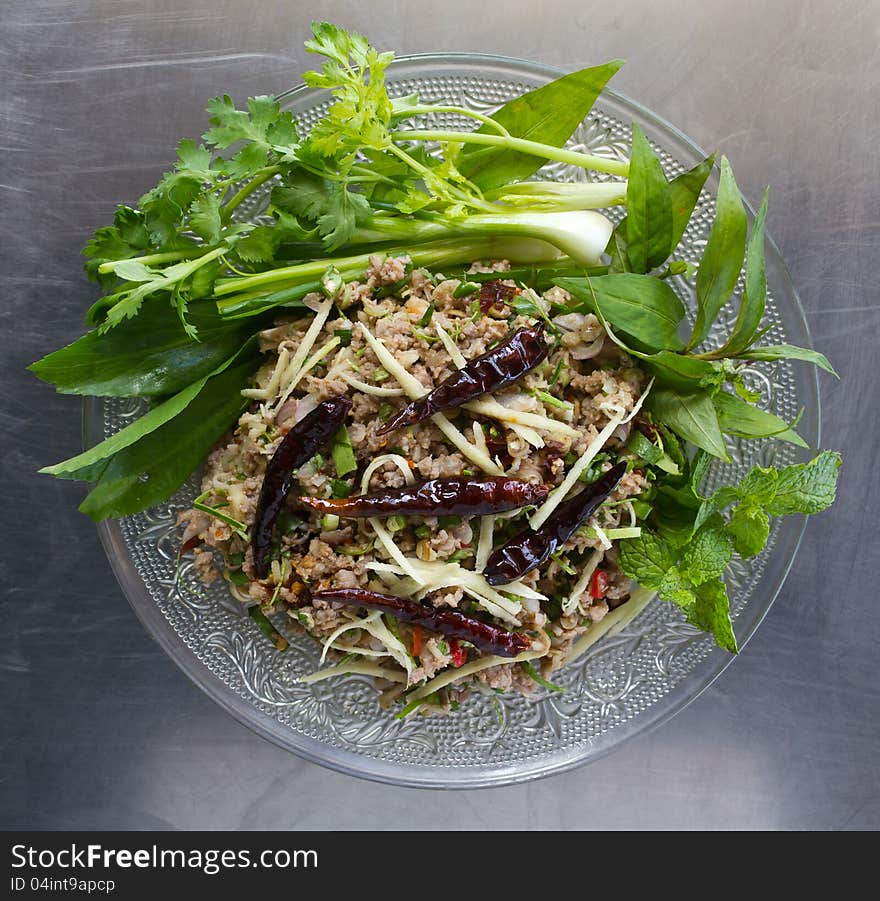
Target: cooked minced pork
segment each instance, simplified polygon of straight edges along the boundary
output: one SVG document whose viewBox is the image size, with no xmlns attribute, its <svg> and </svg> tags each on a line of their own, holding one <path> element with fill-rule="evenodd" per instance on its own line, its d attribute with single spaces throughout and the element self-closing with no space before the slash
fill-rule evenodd
<svg viewBox="0 0 880 901">
<path fill-rule="evenodd" d="M 337 632 L 327 651 L 327 666 L 355 662 L 376 676 L 385 703 L 439 675 L 487 658 L 429 696 L 422 713 L 454 708 L 470 689 L 533 692 L 537 687 L 533 674 L 542 679 L 566 662 L 576 639 L 629 597 L 631 583 L 618 569 L 604 532 L 636 521 L 628 502 L 647 487 L 642 471 L 631 467 L 607 502 L 545 566 L 521 580 L 545 599 L 515 597 L 519 630 L 532 637 L 533 661 L 489 659 L 473 647 L 411 626 L 372 611 L 311 600 L 311 594 L 326 588 L 361 588 L 394 593 L 402 578 L 373 570 L 370 563 L 387 563 L 390 557 L 368 520 L 324 517 L 295 503 L 296 494 L 327 497 L 402 486 L 408 480 L 400 463 L 419 481 L 446 476 L 481 475 L 475 463 L 448 441 L 431 419 L 381 437 L 376 429 L 408 401 L 394 378 L 380 363 L 358 326 L 362 323 L 427 390 L 449 376 L 457 368 L 437 327 L 444 330 L 467 360 L 483 354 L 517 328 L 534 325 L 535 319 L 501 302 L 482 314 L 472 295 L 458 290 L 462 282 L 411 268 L 406 258 L 375 258 L 363 281 L 346 284 L 306 357 L 334 345 L 286 391 L 283 364 L 295 356 L 314 317 L 310 315 L 279 319 L 259 336 L 265 359 L 248 394 L 254 400 L 235 428 L 210 454 L 202 482 L 205 503 L 245 526 L 253 522 L 266 465 L 287 432 L 322 400 L 344 393 L 354 402 L 346 425 L 359 470 L 340 479 L 329 452 L 317 456 L 297 471 L 295 485 L 276 527 L 277 545 L 267 579 L 257 579 L 248 542 L 226 523 L 199 509 L 181 513 L 182 540 L 199 545 L 194 564 L 206 583 L 224 574 L 234 595 L 246 605 L 259 604 L 281 631 L 304 631 L 323 644 Z M 630 413 L 645 389 L 645 374 L 609 339 L 594 315 L 572 312 L 553 319 L 560 337 L 546 359 L 517 383 L 492 395 L 499 404 L 564 424 L 569 429 L 525 429 L 461 410 L 448 410 L 446 416 L 471 444 L 483 445 L 509 476 L 556 486 L 615 413 Z M 429 564 L 457 563 L 461 569 L 474 570 L 482 518 L 440 516 L 394 522 L 393 541 L 405 557 Z M 424 600 L 436 607 L 451 607 L 486 618 L 474 597 L 455 584 L 433 589 Z M 610 468 L 628 437 L 631 423 L 621 424 L 591 466 L 591 479 Z M 602 572 L 602 592 L 583 591 L 568 613 L 561 609 L 586 564 Z M 526 510 L 494 520 L 494 544 L 524 528 Z M 546 310 L 571 300 L 564 290 L 555 287 L 531 300 Z M 408 659 L 393 655 L 382 637 L 389 631 L 406 650 Z M 504 262 L 473 265 L 472 272 L 506 273 Z M 320 309 L 326 298 L 318 294 L 306 297 L 306 307 Z M 389 455 L 361 486 L 366 466 Z M 387 628 L 383 631 L 368 628 L 378 618 Z"/>
</svg>

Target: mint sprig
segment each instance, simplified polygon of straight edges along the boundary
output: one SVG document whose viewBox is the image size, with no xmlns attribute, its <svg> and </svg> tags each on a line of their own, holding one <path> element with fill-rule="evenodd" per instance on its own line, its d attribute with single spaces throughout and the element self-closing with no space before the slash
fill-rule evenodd
<svg viewBox="0 0 880 901">
<path fill-rule="evenodd" d="M 807 463 L 790 465 L 781 469 L 754 467 L 738 485 L 722 487 L 703 500 L 695 516 L 690 540 L 684 543 L 672 537 L 664 537 L 644 527 L 639 537 L 620 541 L 619 565 L 626 575 L 683 610 L 689 622 L 712 634 L 720 647 L 735 653 L 738 649 L 730 621 L 729 600 L 722 577 L 734 550 L 744 558 L 754 557 L 763 549 L 769 536 L 769 516 L 812 514 L 827 508 L 834 500 L 841 457 L 836 452 L 824 451 Z"/>
</svg>

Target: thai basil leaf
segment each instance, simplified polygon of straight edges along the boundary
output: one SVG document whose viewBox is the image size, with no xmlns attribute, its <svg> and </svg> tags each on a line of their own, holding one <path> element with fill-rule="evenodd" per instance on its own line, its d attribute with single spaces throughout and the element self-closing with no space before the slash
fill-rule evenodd
<svg viewBox="0 0 880 901">
<path fill-rule="evenodd" d="M 783 344 L 757 347 L 753 346 L 747 350 L 737 354 L 737 358 L 758 361 L 773 361 L 785 359 L 792 359 L 810 362 L 837 377 L 839 377 L 824 354 L 809 348 L 803 348 L 793 345 Z"/>
<path fill-rule="evenodd" d="M 507 129 L 511 136 L 540 142 L 558 147 L 562 146 L 589 112 L 605 85 L 623 64 L 623 60 L 612 60 L 604 65 L 588 68 L 566 75 L 510 101 L 493 114 L 492 118 Z M 484 147 L 477 145 L 467 145 L 462 151 L 457 161 L 458 171 L 484 191 L 526 178 L 538 170 L 546 162 L 539 157 L 497 147 Z M 485 124 L 477 131 L 492 134 L 498 133 Z"/>
<path fill-rule="evenodd" d="M 805 448 L 809 446 L 784 420 L 753 405 L 725 391 L 721 391 L 712 398 L 718 417 L 718 422 L 722 432 L 742 437 L 751 438 L 773 437 Z"/>
<path fill-rule="evenodd" d="M 668 184 L 672 215 L 672 224 L 669 249 L 667 255 L 673 253 L 681 240 L 706 180 L 714 164 L 715 155 L 714 153 L 691 169 L 673 178 Z M 627 216 L 614 229 L 605 252 L 611 257 L 611 272 L 633 272 L 627 253 Z"/>
<path fill-rule="evenodd" d="M 111 459 L 96 485 L 80 506 L 80 510 L 96 520 L 133 514 L 166 500 L 200 464 L 214 445 L 236 420 L 250 402 L 240 394 L 254 371 L 256 360 L 251 359 L 210 378 L 186 409 L 150 434 L 120 451 Z"/>
<path fill-rule="evenodd" d="M 663 389 L 651 393 L 646 404 L 654 415 L 655 420 L 665 424 L 681 437 L 725 462 L 731 462 L 723 439 L 716 412 L 710 394 L 705 391 L 696 391 L 688 393 L 681 393 L 672 389 Z"/>
<path fill-rule="evenodd" d="M 163 303 L 146 304 L 136 317 L 101 335 L 93 331 L 28 367 L 42 380 L 54 385 L 59 393 L 102 396 L 152 396 L 173 394 L 210 373 L 231 356 L 254 331 L 253 323 L 228 322 L 219 317 L 213 302 L 190 304 L 189 321 L 198 328 L 199 341 L 192 340 L 183 329 L 175 311 Z"/>
<path fill-rule="evenodd" d="M 700 264 L 696 279 L 697 315 L 692 336 L 688 344 L 688 348 L 698 345 L 706 338 L 719 312 L 732 295 L 741 271 L 744 257 L 747 228 L 747 220 L 741 197 L 730 166 L 726 158 L 721 158 L 721 174 L 716 204 L 716 214 Z"/>
<path fill-rule="evenodd" d="M 675 177 L 669 185 L 672 213 L 672 229 L 669 253 L 673 253 L 680 242 L 698 200 L 703 187 L 714 164 L 715 154 L 713 153 L 691 169 Z"/>
<path fill-rule="evenodd" d="M 597 313 L 597 309 L 613 326 L 650 351 L 682 349 L 683 343 L 676 332 L 684 314 L 683 304 L 671 287 L 664 282 L 650 276 L 632 273 L 618 273 L 586 279 L 563 278 L 555 279 L 554 283 L 568 291 L 580 302 L 575 308 Z"/>
<path fill-rule="evenodd" d="M 627 255 L 633 271 L 641 273 L 649 272 L 664 262 L 670 254 L 673 221 L 670 190 L 660 162 L 639 126 L 633 122 L 632 131 L 632 150 L 627 187 L 627 223 L 626 227 Z"/>
<path fill-rule="evenodd" d="M 766 189 L 749 238 L 746 260 L 745 285 L 741 303 L 733 331 L 719 352 L 733 356 L 746 349 L 754 339 L 764 313 L 767 287 L 765 249 L 764 244 L 765 226 L 768 204 L 769 188 Z"/>
<path fill-rule="evenodd" d="M 108 459 L 156 430 L 183 411 L 200 393 L 211 376 L 217 375 L 239 360 L 254 356 L 258 345 L 255 335 L 237 352 L 208 376 L 203 377 L 149 411 L 113 435 L 83 453 L 60 463 L 42 468 L 40 472 L 66 479 L 94 480 L 102 473 Z"/>
</svg>

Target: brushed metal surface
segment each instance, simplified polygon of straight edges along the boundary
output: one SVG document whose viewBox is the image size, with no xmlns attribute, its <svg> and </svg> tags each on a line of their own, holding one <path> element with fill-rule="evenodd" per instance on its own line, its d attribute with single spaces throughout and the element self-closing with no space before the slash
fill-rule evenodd
<svg viewBox="0 0 880 901">
<path fill-rule="evenodd" d="M 5 774 L 0 793 L 0 826 L 33 828 L 186 827 L 273 828 L 350 827 L 705 828 L 880 828 L 880 689 L 875 675 L 880 619 L 875 587 L 880 547 L 875 534 L 880 487 L 875 461 L 880 429 L 874 407 L 880 316 L 875 274 L 880 262 L 880 133 L 876 113 L 880 84 L 880 3 L 741 3 L 555 2 L 549 5 L 503 2 L 426 4 L 325 2 L 315 9 L 276 0 L 231 3 L 205 0 L 10 0 L 0 10 L 1 129 L 0 206 L 3 497 L 2 576 L 5 636 L 0 655 Z M 300 43 L 314 14 L 358 28 L 399 51 L 474 50 L 531 58 L 570 69 L 618 55 L 629 60 L 614 86 L 673 122 L 700 144 L 727 152 L 745 195 L 754 203 L 767 181 L 773 186 L 769 226 L 792 272 L 817 345 L 831 357 L 843 378 L 822 377 L 825 446 L 840 449 L 846 458 L 837 505 L 812 523 L 782 594 L 747 649 L 716 685 L 667 725 L 595 764 L 536 784 L 448 794 L 358 782 L 287 755 L 239 726 L 189 683 L 144 632 L 116 586 L 94 530 L 76 511 L 81 486 L 37 476 L 34 470 L 79 448 L 79 400 L 57 396 L 22 370 L 28 362 L 77 336 L 93 289 L 80 274 L 79 248 L 120 199 L 136 199 L 168 164 L 174 142 L 203 131 L 205 99 L 225 90 L 239 99 L 288 87 L 308 63 Z"/>
</svg>

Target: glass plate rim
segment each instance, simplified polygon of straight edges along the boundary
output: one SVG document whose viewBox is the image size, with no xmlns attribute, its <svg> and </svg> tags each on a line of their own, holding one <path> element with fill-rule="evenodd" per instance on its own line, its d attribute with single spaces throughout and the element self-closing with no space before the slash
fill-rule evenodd
<svg viewBox="0 0 880 901">
<path fill-rule="evenodd" d="M 638 729 L 597 750 L 584 745 L 555 753 L 553 760 L 538 760 L 534 764 L 514 763 L 490 766 L 473 771 L 458 766 L 398 764 L 331 747 L 316 739 L 287 731 L 283 738 L 271 727 L 279 724 L 233 690 L 203 663 L 169 623 L 147 593 L 140 578 L 133 586 L 124 565 L 128 558 L 122 534 L 114 519 L 97 523 L 98 534 L 119 585 L 136 616 L 154 640 L 192 682 L 238 722 L 270 742 L 309 761 L 345 774 L 381 783 L 408 787 L 442 789 L 466 789 L 493 787 L 530 782 L 597 761 L 632 740 L 657 729 L 701 696 L 737 658 L 715 647 L 691 672 L 700 676 L 697 686 L 680 686 L 638 715 Z M 543 77 L 555 78 L 566 73 L 555 66 L 503 55 L 481 53 L 453 52 L 408 54 L 396 57 L 390 70 L 399 70 L 408 64 L 492 64 Z M 606 87 L 601 96 L 632 110 L 703 158 L 707 155 L 701 147 L 677 127 L 629 96 Z M 739 637 L 743 650 L 777 599 L 796 558 L 806 528 L 807 518 L 803 516 L 791 556 L 759 613 Z M 770 234 L 765 235 L 809 346 L 814 346 L 803 307 L 780 250 Z M 83 447 L 91 445 L 90 422 L 101 408 L 102 398 L 84 397 L 82 423 Z M 814 371 L 809 380 L 816 399 L 815 446 L 821 443 L 821 397 L 818 374 Z M 326 93 L 301 83 L 275 95 L 282 102 L 309 93 Z M 141 587 L 146 603 L 136 603 L 131 591 Z M 752 205 L 743 197 L 750 219 L 756 214 Z"/>
</svg>

